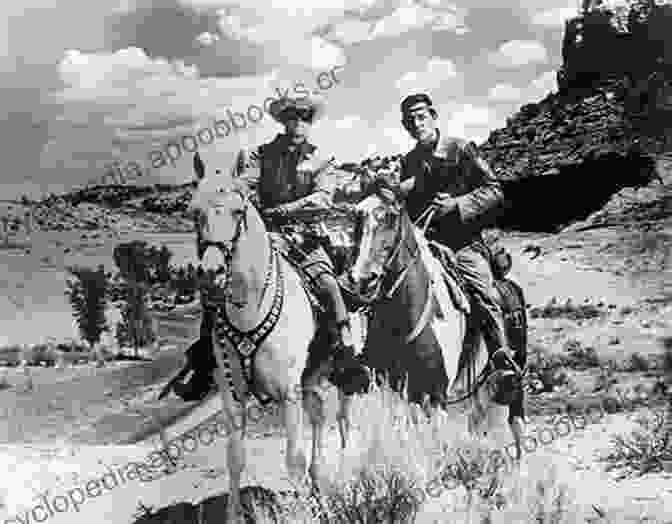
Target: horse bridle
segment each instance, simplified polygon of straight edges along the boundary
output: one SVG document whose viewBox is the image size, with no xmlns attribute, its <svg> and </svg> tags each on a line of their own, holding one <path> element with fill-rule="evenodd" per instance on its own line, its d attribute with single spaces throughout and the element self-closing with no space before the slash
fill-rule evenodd
<svg viewBox="0 0 672 524">
<path fill-rule="evenodd" d="M 366 297 L 359 297 L 360 300 L 370 306 L 377 302 L 391 298 L 405 279 L 408 272 L 417 260 L 419 259 L 420 251 L 419 247 L 416 247 L 415 251 L 411 251 L 406 233 L 403 227 L 402 214 L 400 213 L 400 218 L 397 227 L 397 235 L 400 239 L 396 244 L 395 248 L 382 266 L 383 272 L 379 277 L 379 281 L 371 295 Z M 410 262 L 397 273 L 388 290 L 383 293 L 384 283 L 390 276 L 391 269 L 396 258 L 400 255 L 402 248 L 406 248 L 409 252 L 411 256 Z"/>
<path fill-rule="evenodd" d="M 231 292 L 229 286 L 232 274 L 232 261 L 236 251 L 238 243 L 243 233 L 247 231 L 248 226 L 247 221 L 249 205 L 249 200 L 243 191 L 239 189 L 224 190 L 219 193 L 232 193 L 236 194 L 240 197 L 244 204 L 243 208 L 236 222 L 235 227 L 234 234 L 230 240 L 226 241 L 217 241 L 203 240 L 201 236 L 201 231 L 200 224 L 197 224 L 197 248 L 198 258 L 201 259 L 209 247 L 214 247 L 218 249 L 223 256 L 225 277 L 222 287 L 225 291 L 224 296 L 225 300 L 231 302 Z M 196 217 L 197 222 L 201 217 Z M 240 307 L 239 304 L 231 303 Z"/>
</svg>

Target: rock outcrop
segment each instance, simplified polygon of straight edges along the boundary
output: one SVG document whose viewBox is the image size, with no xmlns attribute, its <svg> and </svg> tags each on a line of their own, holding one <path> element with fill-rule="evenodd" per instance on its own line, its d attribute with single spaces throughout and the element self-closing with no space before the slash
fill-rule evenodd
<svg viewBox="0 0 672 524">
<path fill-rule="evenodd" d="M 633 127 L 626 114 L 621 83 L 613 82 L 595 89 L 591 96 L 569 103 L 558 95 L 551 94 L 538 104 L 528 104 L 510 119 L 506 128 L 493 131 L 487 141 L 479 147 L 503 183 L 507 204 L 498 221 L 499 226 L 525 230 L 551 231 L 585 217 L 605 204 L 610 196 L 624 187 L 644 186 L 654 178 L 655 170 L 651 140 Z"/>
<path fill-rule="evenodd" d="M 584 218 L 605 205 L 613 194 L 627 187 L 641 187 L 655 179 L 655 155 L 672 147 L 672 34 L 663 30 L 665 20 L 672 22 L 672 6 L 641 6 L 634 2 L 629 11 L 616 13 L 603 9 L 596 9 L 567 22 L 563 52 L 564 63 L 558 74 L 559 89 L 538 103 L 524 105 L 508 120 L 505 128 L 493 131 L 479 148 L 503 182 L 507 204 L 497 221 L 500 227 L 539 231 L 552 231 Z M 652 41 L 651 30 L 657 35 Z"/>
</svg>

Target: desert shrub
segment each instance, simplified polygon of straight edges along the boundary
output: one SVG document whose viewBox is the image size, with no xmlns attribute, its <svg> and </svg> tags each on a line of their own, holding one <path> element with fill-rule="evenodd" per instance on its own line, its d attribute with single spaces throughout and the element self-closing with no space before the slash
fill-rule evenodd
<svg viewBox="0 0 672 524">
<path fill-rule="evenodd" d="M 530 318 L 542 318 L 547 319 L 564 317 L 576 321 L 581 320 L 585 320 L 602 317 L 605 313 L 597 307 L 591 304 L 587 304 L 575 305 L 571 304 L 559 305 L 550 303 L 542 307 L 534 307 L 529 310 Z"/>
<path fill-rule="evenodd" d="M 355 479 L 339 489 L 324 497 L 316 497 L 313 506 L 313 515 L 317 521 L 330 524 L 341 524 L 375 522 L 413 522 L 423 500 L 415 485 L 401 472 L 383 469 L 376 471 L 367 468 L 361 471 Z"/>
<path fill-rule="evenodd" d="M 46 344 L 37 344 L 27 349 L 22 356 L 27 362 L 30 365 L 38 366 L 44 363 L 48 367 L 53 367 L 55 364 L 58 358 L 57 350 Z"/>
<path fill-rule="evenodd" d="M 21 360 L 22 351 L 23 351 L 22 347 L 18 345 L 11 345 L 0 348 L 0 361 L 10 366 L 15 366 L 19 364 Z"/>
<path fill-rule="evenodd" d="M 635 352 L 630 356 L 628 369 L 631 371 L 636 372 L 644 372 L 648 371 L 651 367 L 651 362 L 644 356 L 637 352 Z"/>
<path fill-rule="evenodd" d="M 565 343 L 563 350 L 568 354 L 564 364 L 575 369 L 584 369 L 592 367 L 596 367 L 600 365 L 600 361 L 594 348 L 587 346 L 583 346 L 578 340 L 570 340 Z"/>
<path fill-rule="evenodd" d="M 640 428 L 634 430 L 629 434 L 621 434 L 611 437 L 612 448 L 607 455 L 601 459 L 607 463 L 606 471 L 620 470 L 619 478 L 623 479 L 632 476 L 641 476 L 649 473 L 662 471 L 662 460 L 672 460 L 672 448 L 671 444 L 672 434 L 667 430 L 664 410 L 656 410 L 648 414 L 641 416 L 637 421 Z"/>
<path fill-rule="evenodd" d="M 612 361 L 607 361 L 604 365 L 600 366 L 600 371 L 596 379 L 595 391 L 607 391 L 614 385 L 619 381 L 615 378 L 616 364 Z"/>
</svg>

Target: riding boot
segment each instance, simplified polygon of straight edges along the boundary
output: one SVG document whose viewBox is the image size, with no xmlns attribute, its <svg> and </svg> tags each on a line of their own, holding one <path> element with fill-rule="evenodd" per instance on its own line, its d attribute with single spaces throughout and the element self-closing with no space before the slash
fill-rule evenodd
<svg viewBox="0 0 672 524">
<path fill-rule="evenodd" d="M 334 357 L 332 379 L 335 385 L 342 389 L 346 394 L 365 393 L 369 387 L 369 374 L 366 368 L 355 353 L 355 348 L 352 339 L 350 324 L 348 320 L 343 320 L 335 323 L 331 330 L 331 353 Z"/>
<path fill-rule="evenodd" d="M 500 404 L 507 405 L 511 403 L 522 380 L 522 371 L 515 361 L 513 351 L 506 346 L 503 328 L 499 319 L 488 312 L 483 315 L 482 326 L 482 332 L 494 371 L 493 396 L 493 400 Z"/>
</svg>

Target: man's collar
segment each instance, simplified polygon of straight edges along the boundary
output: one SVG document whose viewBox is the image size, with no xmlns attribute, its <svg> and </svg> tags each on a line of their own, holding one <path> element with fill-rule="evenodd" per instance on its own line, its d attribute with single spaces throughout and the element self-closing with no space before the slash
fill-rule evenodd
<svg viewBox="0 0 672 524">
<path fill-rule="evenodd" d="M 303 156 L 307 156 L 311 154 L 315 151 L 316 147 L 313 145 L 306 141 L 296 144 L 293 143 L 287 134 L 278 134 L 272 143 L 272 144 L 278 148 L 282 151 L 289 151 L 295 149 L 299 151 Z"/>
<path fill-rule="evenodd" d="M 418 142 L 415 148 L 416 151 L 422 154 L 427 154 L 428 149 L 430 150 L 433 157 L 445 160 L 452 160 L 457 161 L 457 157 L 455 149 L 455 145 L 453 141 L 443 136 L 437 127 L 437 136 L 433 146 L 424 146 Z"/>
<path fill-rule="evenodd" d="M 442 143 L 440 130 L 437 127 L 436 132 L 436 136 L 434 140 L 429 144 L 425 144 L 418 141 L 415 146 L 415 150 L 420 153 L 425 154 L 431 153 L 432 155 L 437 156 L 437 152 L 440 153 L 441 149 L 441 143 Z"/>
</svg>

